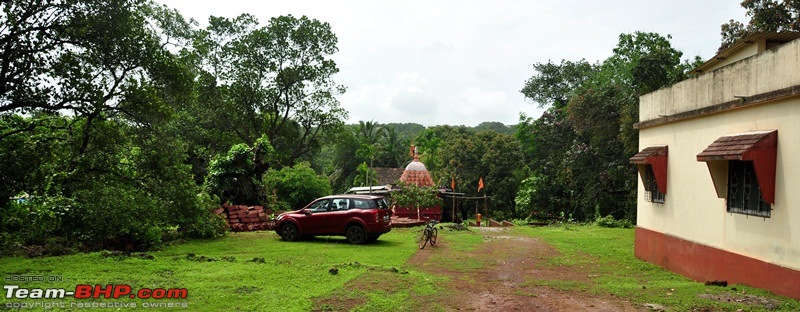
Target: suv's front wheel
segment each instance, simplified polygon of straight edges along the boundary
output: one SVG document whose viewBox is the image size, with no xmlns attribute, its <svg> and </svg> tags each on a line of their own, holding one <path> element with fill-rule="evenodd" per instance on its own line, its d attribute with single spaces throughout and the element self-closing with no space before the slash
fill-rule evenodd
<svg viewBox="0 0 800 312">
<path fill-rule="evenodd" d="M 299 237 L 298 230 L 296 226 L 294 224 L 290 223 L 285 223 L 281 228 L 280 235 L 283 240 L 286 241 L 296 241 Z"/>
<path fill-rule="evenodd" d="M 354 225 L 347 228 L 345 235 L 349 243 L 354 244 L 363 244 L 366 240 L 366 234 L 363 228 L 357 225 Z"/>
</svg>

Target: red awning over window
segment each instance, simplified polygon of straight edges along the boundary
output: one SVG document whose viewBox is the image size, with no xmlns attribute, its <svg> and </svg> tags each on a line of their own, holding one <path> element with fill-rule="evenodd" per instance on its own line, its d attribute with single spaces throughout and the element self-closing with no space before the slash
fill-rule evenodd
<svg viewBox="0 0 800 312">
<path fill-rule="evenodd" d="M 704 151 L 697 155 L 697 161 L 707 162 L 731 160 L 752 161 L 754 166 L 758 182 L 764 201 L 774 205 L 777 149 L 777 130 L 769 130 L 767 131 L 757 131 L 733 134 L 720 137 L 710 145 Z"/>
<path fill-rule="evenodd" d="M 652 167 L 658 188 L 661 193 L 666 194 L 667 188 L 667 169 L 668 147 L 665 145 L 659 145 L 655 146 L 651 146 L 644 149 L 632 157 L 630 158 L 630 162 L 639 165 L 651 165 Z M 640 169 L 640 174 L 642 174 L 642 170 Z"/>
</svg>

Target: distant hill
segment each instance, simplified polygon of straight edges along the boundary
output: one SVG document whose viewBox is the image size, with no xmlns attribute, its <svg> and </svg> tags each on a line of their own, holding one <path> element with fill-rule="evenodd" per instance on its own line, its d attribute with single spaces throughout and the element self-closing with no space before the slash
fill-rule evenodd
<svg viewBox="0 0 800 312">
<path fill-rule="evenodd" d="M 390 123 L 386 124 L 381 124 L 381 127 L 394 127 L 396 132 L 398 133 L 401 139 L 405 139 L 410 140 L 416 137 L 421 131 L 425 129 L 423 125 L 415 123 Z"/>
<path fill-rule="evenodd" d="M 483 122 L 477 126 L 473 128 L 476 132 L 493 131 L 502 134 L 514 135 L 516 130 L 516 126 L 508 126 L 502 123 L 498 122 Z"/>
<path fill-rule="evenodd" d="M 426 129 L 426 127 L 420 124 L 414 123 L 392 123 L 382 124 L 378 123 L 379 127 L 394 127 L 396 132 L 397 132 L 402 140 L 412 140 L 422 131 Z M 516 125 L 506 125 L 500 122 L 483 122 L 475 127 L 466 127 L 472 129 L 477 132 L 492 131 L 502 134 L 514 135 L 516 129 Z M 356 124 L 349 126 L 358 126 Z"/>
</svg>

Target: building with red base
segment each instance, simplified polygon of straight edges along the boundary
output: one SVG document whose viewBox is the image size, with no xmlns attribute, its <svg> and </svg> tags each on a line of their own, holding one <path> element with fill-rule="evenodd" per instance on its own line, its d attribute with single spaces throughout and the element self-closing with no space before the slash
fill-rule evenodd
<svg viewBox="0 0 800 312">
<path fill-rule="evenodd" d="M 699 281 L 724 281 L 767 289 L 800 300 L 800 168 L 800 42 L 798 33 L 760 33 L 752 35 L 723 51 L 696 70 L 698 76 L 642 96 L 640 100 L 639 144 L 641 152 L 631 158 L 640 173 L 635 246 L 636 257 Z"/>
</svg>

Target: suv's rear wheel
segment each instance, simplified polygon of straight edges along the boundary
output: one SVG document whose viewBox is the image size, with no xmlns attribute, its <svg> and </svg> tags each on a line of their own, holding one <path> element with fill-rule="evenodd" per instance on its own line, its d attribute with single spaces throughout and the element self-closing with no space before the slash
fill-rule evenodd
<svg viewBox="0 0 800 312">
<path fill-rule="evenodd" d="M 364 229 L 360 226 L 354 225 L 347 228 L 345 235 L 349 243 L 354 244 L 363 244 L 366 240 L 366 235 Z"/>
<path fill-rule="evenodd" d="M 286 241 L 295 241 L 299 238 L 297 227 L 293 224 L 289 223 L 285 223 L 281 228 L 281 238 Z"/>
</svg>

